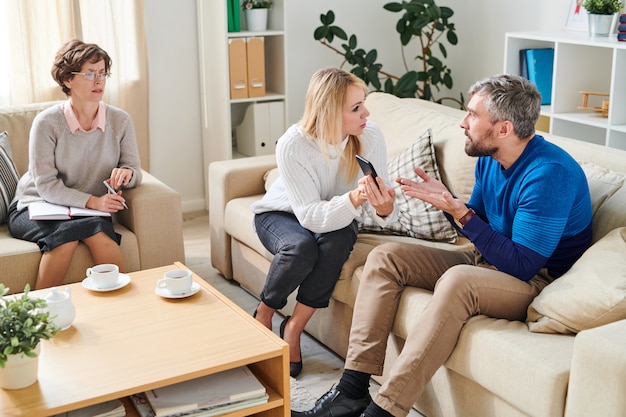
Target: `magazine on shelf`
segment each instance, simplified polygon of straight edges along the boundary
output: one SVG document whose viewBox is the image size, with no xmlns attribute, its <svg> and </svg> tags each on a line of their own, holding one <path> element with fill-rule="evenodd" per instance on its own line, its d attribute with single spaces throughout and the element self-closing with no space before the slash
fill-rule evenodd
<svg viewBox="0 0 626 417">
<path fill-rule="evenodd" d="M 230 404 L 198 409 L 191 411 L 171 414 L 163 417 L 211 417 L 238 410 L 251 407 L 257 405 L 266 404 L 268 401 L 268 396 L 266 393 L 264 396 L 257 398 L 235 402 Z M 156 415 L 149 403 L 144 393 L 140 393 L 131 396 L 130 399 L 138 413 L 139 417 L 156 417 Z"/>
<path fill-rule="evenodd" d="M 105 402 L 85 407 L 75 410 L 63 413 L 57 414 L 51 417 L 123 417 L 127 415 L 123 403 L 119 400 L 112 400 Z"/>
<path fill-rule="evenodd" d="M 75 217 L 98 216 L 103 217 L 111 217 L 110 213 L 92 209 L 85 208 L 71 207 L 53 204 L 43 201 L 30 203 L 28 207 L 29 211 L 29 218 L 32 220 L 64 220 L 71 219 Z"/>
<path fill-rule="evenodd" d="M 246 365 L 214 374 L 152 390 L 144 392 L 146 397 L 156 417 L 169 417 L 191 415 L 199 417 L 219 414 L 225 411 L 227 406 L 243 408 L 254 405 L 266 403 L 268 399 L 266 389 Z M 213 411 L 213 414 L 206 414 Z"/>
</svg>

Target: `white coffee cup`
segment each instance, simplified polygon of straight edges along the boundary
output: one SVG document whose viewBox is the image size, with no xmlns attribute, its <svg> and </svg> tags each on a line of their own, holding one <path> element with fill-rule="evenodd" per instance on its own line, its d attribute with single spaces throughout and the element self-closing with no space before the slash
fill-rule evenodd
<svg viewBox="0 0 626 417">
<path fill-rule="evenodd" d="M 114 287 L 117 283 L 119 278 L 119 269 L 117 265 L 113 264 L 100 264 L 90 268 L 87 268 L 86 272 L 87 276 L 91 278 L 95 287 L 99 289 L 105 289 Z"/>
<path fill-rule="evenodd" d="M 166 288 L 172 295 L 179 295 L 190 291 L 192 286 L 192 274 L 190 270 L 182 269 L 169 270 L 164 274 L 164 278 L 158 280 L 157 287 L 161 289 Z"/>
</svg>

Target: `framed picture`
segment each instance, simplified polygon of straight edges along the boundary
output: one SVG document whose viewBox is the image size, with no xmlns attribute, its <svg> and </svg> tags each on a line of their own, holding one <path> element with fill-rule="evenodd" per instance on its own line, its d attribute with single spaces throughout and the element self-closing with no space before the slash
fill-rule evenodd
<svg viewBox="0 0 626 417">
<path fill-rule="evenodd" d="M 567 29 L 582 31 L 588 31 L 588 15 L 586 10 L 582 6 L 583 0 L 571 0 L 566 22 L 564 27 Z"/>
</svg>

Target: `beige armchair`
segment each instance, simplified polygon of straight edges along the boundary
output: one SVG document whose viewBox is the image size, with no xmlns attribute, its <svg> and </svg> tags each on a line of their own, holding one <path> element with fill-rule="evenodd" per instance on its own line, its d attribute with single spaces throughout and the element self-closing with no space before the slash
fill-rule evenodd
<svg viewBox="0 0 626 417">
<path fill-rule="evenodd" d="M 180 195 L 175 191 L 144 170 L 142 184 L 134 189 L 124 191 L 124 196 L 129 208 L 113 216 L 115 230 L 122 235 L 121 249 L 124 257 L 125 270 L 129 272 L 170 264 L 176 261 L 184 262 L 185 258 L 182 225 L 183 220 Z M 4 223 L 0 225 L 0 281 L 10 288 L 10 293 L 21 292 L 27 283 L 34 289 L 41 254 L 36 244 L 13 238 L 9 233 L 7 225 Z M 0 132 L 7 131 L 15 164 L 20 175 L 26 171 L 28 166 L 28 137 L 33 118 L 42 110 L 59 102 L 48 102 L 22 106 L 0 108 Z M 80 244 L 72 261 L 65 283 L 79 282 L 84 278 L 86 269 L 94 264 L 89 251 L 84 244 Z"/>
</svg>

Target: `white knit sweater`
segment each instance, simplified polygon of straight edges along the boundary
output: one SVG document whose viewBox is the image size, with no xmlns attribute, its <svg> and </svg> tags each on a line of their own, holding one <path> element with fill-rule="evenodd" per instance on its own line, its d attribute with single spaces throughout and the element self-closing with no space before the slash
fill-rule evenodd
<svg viewBox="0 0 626 417">
<path fill-rule="evenodd" d="M 363 174 L 357 175 L 354 180 L 348 182 L 339 167 L 342 162 L 341 154 L 347 143 L 347 139 L 342 142 L 338 149 L 330 147 L 330 158 L 325 155 L 317 142 L 306 137 L 300 125 L 296 124 L 290 127 L 277 142 L 276 153 L 279 177 L 262 199 L 253 204 L 252 209 L 256 214 L 271 211 L 281 211 L 294 213 L 302 226 L 315 233 L 324 233 L 344 228 L 354 220 L 369 214 L 379 225 L 384 226 L 395 219 L 397 215 L 396 205 L 392 214 L 384 218 L 377 216 L 374 209 L 366 202 L 360 208 L 354 208 L 349 197 L 349 192 L 357 187 L 358 180 Z M 361 138 L 362 148 L 361 155 L 372 162 L 378 174 L 389 187 L 386 158 L 387 156 L 385 143 L 381 130 L 369 120 Z"/>
</svg>

